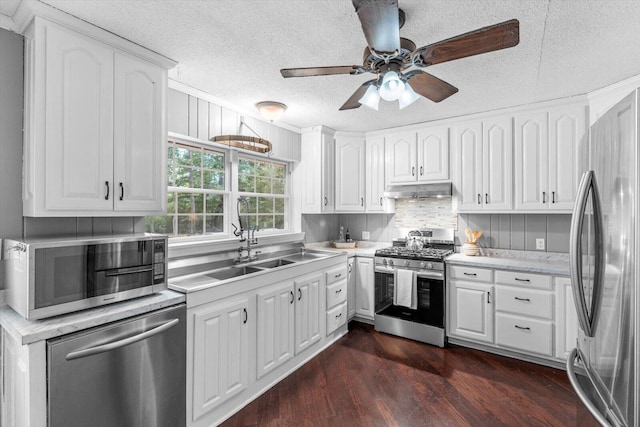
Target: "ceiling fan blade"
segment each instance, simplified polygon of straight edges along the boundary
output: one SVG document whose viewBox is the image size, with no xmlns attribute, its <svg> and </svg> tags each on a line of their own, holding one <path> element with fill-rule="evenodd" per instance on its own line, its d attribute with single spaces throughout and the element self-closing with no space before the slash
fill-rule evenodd
<svg viewBox="0 0 640 427">
<path fill-rule="evenodd" d="M 417 49 L 412 56 L 416 54 L 421 55 L 416 64 L 417 66 L 428 66 L 462 58 L 516 46 L 519 42 L 519 22 L 516 18 L 508 21 L 490 26 L 485 27 Z"/>
<path fill-rule="evenodd" d="M 284 78 L 295 77 L 302 77 L 326 75 L 345 74 L 360 74 L 366 71 L 362 66 L 355 65 L 351 66 L 338 66 L 316 67 L 298 68 L 280 69 L 281 73 Z"/>
<path fill-rule="evenodd" d="M 352 0 L 356 11 L 361 22 L 362 28 L 369 48 L 381 53 L 384 52 L 391 53 L 400 49 L 399 21 L 398 0 Z"/>
<path fill-rule="evenodd" d="M 458 92 L 457 88 L 442 80 L 428 73 L 419 70 L 415 70 L 405 74 L 407 81 L 415 92 L 429 99 L 434 102 L 439 102 Z"/>
<path fill-rule="evenodd" d="M 351 96 L 340 108 L 339 111 L 359 108 L 361 105 L 359 99 L 364 95 L 367 90 L 369 86 L 377 81 L 377 78 L 372 80 L 368 81 L 361 85 Z"/>
</svg>

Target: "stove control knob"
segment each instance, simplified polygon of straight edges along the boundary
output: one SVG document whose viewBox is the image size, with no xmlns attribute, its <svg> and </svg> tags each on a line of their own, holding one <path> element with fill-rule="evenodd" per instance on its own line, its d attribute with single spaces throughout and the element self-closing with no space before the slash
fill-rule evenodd
<svg viewBox="0 0 640 427">
<path fill-rule="evenodd" d="M 387 259 L 383 259 L 382 262 L 383 265 L 386 266 L 387 266 Z"/>
<path fill-rule="evenodd" d="M 430 261 L 427 265 L 427 267 L 429 270 L 433 269 L 433 265 Z"/>
<path fill-rule="evenodd" d="M 393 260 L 389 259 L 388 262 L 388 264 L 390 267 L 394 265 Z"/>
<path fill-rule="evenodd" d="M 421 262 L 420 264 L 420 268 L 424 269 L 425 267 L 426 269 L 426 264 L 425 262 Z"/>
</svg>

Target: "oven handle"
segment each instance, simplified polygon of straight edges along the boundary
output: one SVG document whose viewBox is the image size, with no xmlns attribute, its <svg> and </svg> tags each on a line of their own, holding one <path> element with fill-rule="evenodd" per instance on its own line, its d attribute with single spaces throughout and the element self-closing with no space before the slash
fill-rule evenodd
<svg viewBox="0 0 640 427">
<path fill-rule="evenodd" d="M 443 280 L 444 276 L 443 272 L 427 271 L 417 271 L 415 275 L 419 278 L 427 278 Z M 384 267 L 380 266 L 376 266 L 374 270 L 376 273 L 393 274 L 395 273 L 395 268 Z"/>
</svg>

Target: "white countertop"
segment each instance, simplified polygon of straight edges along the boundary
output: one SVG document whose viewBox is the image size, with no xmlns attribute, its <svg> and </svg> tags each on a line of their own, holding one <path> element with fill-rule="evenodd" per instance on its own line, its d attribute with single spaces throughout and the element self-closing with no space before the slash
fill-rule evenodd
<svg viewBox="0 0 640 427">
<path fill-rule="evenodd" d="M 185 295 L 170 290 L 166 290 L 155 294 L 68 314 L 40 320 L 27 320 L 5 304 L 0 307 L 0 325 L 9 333 L 23 344 L 28 344 L 38 341 L 56 337 L 135 316 L 185 302 Z"/>
<path fill-rule="evenodd" d="M 468 256 L 461 253 L 452 254 L 445 259 L 445 262 L 450 265 L 463 265 L 468 266 L 520 271 L 525 272 L 546 274 L 558 276 L 570 276 L 568 253 L 555 253 L 524 251 L 496 250 L 484 249 L 485 256 Z"/>
<path fill-rule="evenodd" d="M 373 257 L 376 250 L 391 246 L 391 243 L 378 242 L 360 241 L 356 241 L 356 247 L 352 249 L 340 249 L 333 247 L 333 243 L 329 240 L 324 242 L 318 242 L 305 244 L 305 247 L 309 249 L 317 249 L 333 251 L 345 253 L 349 257 L 357 256 L 368 257 Z"/>
</svg>

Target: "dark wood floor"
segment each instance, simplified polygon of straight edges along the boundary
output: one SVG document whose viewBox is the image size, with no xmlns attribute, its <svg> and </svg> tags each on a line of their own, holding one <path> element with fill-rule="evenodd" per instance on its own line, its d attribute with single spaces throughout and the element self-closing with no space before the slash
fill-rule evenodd
<svg viewBox="0 0 640 427">
<path fill-rule="evenodd" d="M 576 421 L 579 402 L 569 383 L 566 372 L 466 348 L 456 347 L 440 348 L 376 332 L 370 326 L 355 322 L 350 325 L 350 333 L 228 420 L 223 426 L 444 426 L 585 426 L 584 421 Z"/>
</svg>

